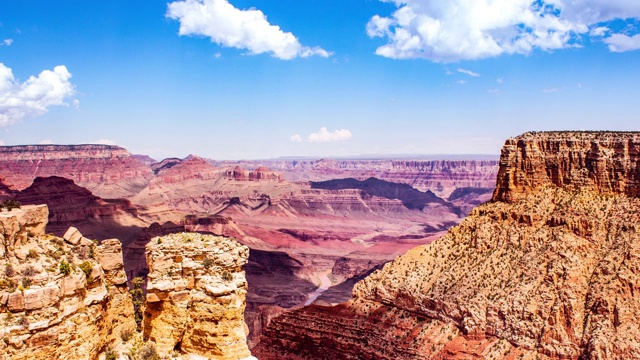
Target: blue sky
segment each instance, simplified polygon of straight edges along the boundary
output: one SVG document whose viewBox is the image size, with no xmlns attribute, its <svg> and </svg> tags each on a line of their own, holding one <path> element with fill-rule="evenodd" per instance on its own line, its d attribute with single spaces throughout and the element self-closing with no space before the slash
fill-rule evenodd
<svg viewBox="0 0 640 360">
<path fill-rule="evenodd" d="M 637 103 L 640 93 L 640 2 L 635 0 L 581 1 L 478 0 L 334 1 L 198 0 L 178 1 L 53 1 L 5 0 L 0 3 L 0 140 L 5 145 L 44 143 L 113 143 L 158 159 L 192 153 L 216 159 L 267 158 L 282 156 L 344 156 L 369 154 L 498 154 L 504 139 L 531 130 L 638 130 Z"/>
</svg>

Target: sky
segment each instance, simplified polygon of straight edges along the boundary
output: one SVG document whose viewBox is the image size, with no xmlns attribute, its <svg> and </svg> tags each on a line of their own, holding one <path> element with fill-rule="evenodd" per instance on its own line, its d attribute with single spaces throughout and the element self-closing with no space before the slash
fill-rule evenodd
<svg viewBox="0 0 640 360">
<path fill-rule="evenodd" d="M 640 1 L 634 0 L 339 0 L 277 0 L 90 1 L 2 0 L 0 4 L 0 145 L 105 143 L 121 146 L 136 154 L 146 154 L 158 159 L 194 154 L 213 159 L 265 159 L 286 156 L 338 157 L 403 154 L 498 154 L 505 139 L 530 131 L 559 130 L 640 130 L 637 105 L 640 93 Z"/>
</svg>

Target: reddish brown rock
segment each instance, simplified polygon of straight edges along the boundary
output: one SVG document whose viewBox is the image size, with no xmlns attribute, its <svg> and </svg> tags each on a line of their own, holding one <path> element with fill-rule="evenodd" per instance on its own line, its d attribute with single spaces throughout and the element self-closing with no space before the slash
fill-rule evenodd
<svg viewBox="0 0 640 360">
<path fill-rule="evenodd" d="M 88 189 L 99 196 L 105 198 L 117 198 L 130 196 L 138 192 L 147 185 L 153 174 L 149 168 L 135 159 L 124 149 L 116 146 L 102 145 L 26 145 L 22 146 L 0 146 L 0 177 L 4 177 L 7 183 L 19 190 L 28 188 L 36 177 L 60 176 L 71 179 L 77 184 Z"/>
<path fill-rule="evenodd" d="M 261 359 L 308 359 L 321 357 L 347 359 L 465 359 L 473 358 L 538 359 L 613 359 L 640 358 L 640 303 L 634 298 L 640 289 L 640 202 L 634 175 L 638 166 L 635 149 L 637 133 L 530 133 L 506 143 L 500 168 L 501 180 L 493 202 L 476 207 L 467 219 L 429 246 L 421 246 L 411 250 L 356 284 L 351 302 L 337 307 L 312 307 L 296 310 L 273 319 L 259 345 L 252 350 Z M 587 148 L 600 150 L 592 152 L 594 162 L 580 170 L 564 160 L 579 162 Z M 610 147 L 620 149 L 618 153 L 604 150 Z"/>
<path fill-rule="evenodd" d="M 532 132 L 507 140 L 502 150 L 496 190 L 493 197 L 494 201 L 514 202 L 520 197 L 545 184 L 551 184 L 568 189 L 575 190 L 585 187 L 593 189 L 604 194 L 624 194 L 630 196 L 640 196 L 640 134 L 636 132 L 554 132 L 536 133 Z"/>
</svg>

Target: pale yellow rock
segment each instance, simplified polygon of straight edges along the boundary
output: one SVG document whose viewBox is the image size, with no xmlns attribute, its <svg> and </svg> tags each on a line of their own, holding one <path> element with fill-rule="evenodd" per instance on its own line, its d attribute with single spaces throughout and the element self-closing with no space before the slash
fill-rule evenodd
<svg viewBox="0 0 640 360">
<path fill-rule="evenodd" d="M 221 360 L 250 358 L 250 353 L 247 346 L 244 320 L 243 316 L 247 286 L 242 267 L 248 260 L 248 249 L 231 239 L 220 237 L 190 233 L 181 233 L 153 239 L 147 245 L 147 262 L 149 266 L 149 274 L 147 286 L 147 303 L 144 322 L 144 333 L 147 338 L 157 344 L 157 349 L 161 356 L 170 354 L 177 345 L 184 358 L 203 358 Z M 226 248 L 226 252 L 214 251 Z"/>
</svg>

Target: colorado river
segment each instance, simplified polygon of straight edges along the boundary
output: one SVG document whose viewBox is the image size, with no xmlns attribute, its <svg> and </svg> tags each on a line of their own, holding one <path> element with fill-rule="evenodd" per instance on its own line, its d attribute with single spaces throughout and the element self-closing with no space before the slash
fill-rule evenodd
<svg viewBox="0 0 640 360">
<path fill-rule="evenodd" d="M 304 303 L 305 306 L 309 305 L 315 301 L 319 296 L 331 286 L 331 282 L 327 275 L 330 273 L 324 273 L 326 274 L 321 274 L 319 277 L 321 284 L 315 291 L 310 294 L 308 300 Z"/>
</svg>

